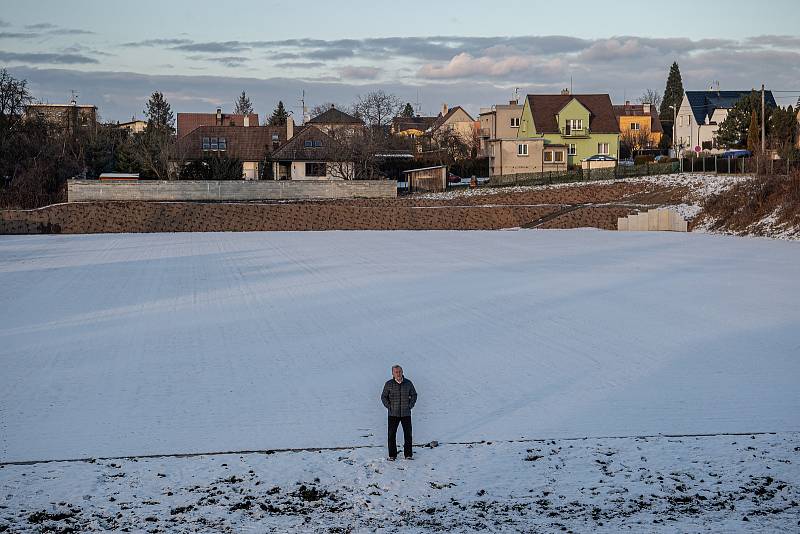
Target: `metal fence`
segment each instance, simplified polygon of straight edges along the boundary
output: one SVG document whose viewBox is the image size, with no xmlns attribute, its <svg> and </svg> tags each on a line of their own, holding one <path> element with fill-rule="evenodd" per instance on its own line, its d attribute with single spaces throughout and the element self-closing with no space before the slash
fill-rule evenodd
<svg viewBox="0 0 800 534">
<path fill-rule="evenodd" d="M 679 161 L 662 163 L 652 163 L 629 166 L 620 166 L 592 169 L 579 169 L 533 173 L 503 175 L 491 177 L 486 185 L 490 187 L 497 187 L 517 185 L 543 185 L 601 180 L 610 180 L 635 177 L 668 174 L 680 172 L 680 166 Z"/>
</svg>

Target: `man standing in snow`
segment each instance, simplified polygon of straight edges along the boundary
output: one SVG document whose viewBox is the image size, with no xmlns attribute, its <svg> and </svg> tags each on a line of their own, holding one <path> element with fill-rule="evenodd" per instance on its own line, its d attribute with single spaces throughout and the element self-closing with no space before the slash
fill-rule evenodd
<svg viewBox="0 0 800 534">
<path fill-rule="evenodd" d="M 381 397 L 382 402 L 388 411 L 388 438 L 389 460 L 395 460 L 398 454 L 396 440 L 398 425 L 402 424 L 404 439 L 404 455 L 406 459 L 412 459 L 412 434 L 411 411 L 417 401 L 417 393 L 412 382 L 403 376 L 403 368 L 399 365 L 393 365 L 392 370 L 392 378 L 385 383 Z"/>
</svg>

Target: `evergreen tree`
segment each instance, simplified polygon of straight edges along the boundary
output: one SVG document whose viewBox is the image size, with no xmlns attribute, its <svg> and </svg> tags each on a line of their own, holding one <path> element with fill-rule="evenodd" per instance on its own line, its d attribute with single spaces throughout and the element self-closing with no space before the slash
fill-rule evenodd
<svg viewBox="0 0 800 534">
<path fill-rule="evenodd" d="M 235 114 L 248 115 L 253 113 L 253 107 L 251 101 L 243 90 L 241 94 L 238 98 L 235 103 Z"/>
<path fill-rule="evenodd" d="M 282 126 L 286 125 L 288 118 L 288 113 L 286 110 L 282 101 L 279 101 L 278 105 L 273 112 L 268 121 L 270 126 Z"/>
<path fill-rule="evenodd" d="M 754 109 L 751 113 L 747 136 L 747 147 L 752 153 L 756 153 L 760 148 L 760 135 L 757 115 Z"/>
<path fill-rule="evenodd" d="M 757 91 L 752 91 L 739 99 L 730 110 L 725 119 L 720 124 L 716 136 L 716 140 L 719 145 L 730 148 L 735 147 L 749 146 L 750 129 L 753 113 L 755 115 L 757 135 L 759 140 L 755 147 L 760 150 L 761 99 Z M 769 135 L 772 109 L 768 104 L 766 108 L 766 121 L 765 126 Z"/>
<path fill-rule="evenodd" d="M 170 105 L 166 100 L 161 92 L 154 92 L 146 105 L 146 109 L 144 110 L 144 114 L 147 119 L 147 129 L 151 131 L 157 131 L 161 133 L 172 133 L 174 126 L 174 116 Z"/>
<path fill-rule="evenodd" d="M 407 118 L 414 117 L 415 113 L 413 107 L 410 103 L 406 103 L 404 108 L 399 116 Z"/>
<path fill-rule="evenodd" d="M 659 111 L 659 115 L 664 131 L 662 139 L 667 138 L 665 144 L 669 145 L 672 141 L 674 116 L 679 108 L 684 95 L 684 92 L 681 75 L 677 62 L 674 61 L 670 69 Z M 674 105 L 675 111 L 669 107 Z"/>
<path fill-rule="evenodd" d="M 798 119 L 795 111 L 791 105 L 786 108 L 776 108 L 771 112 L 770 119 L 769 147 L 778 150 L 781 157 L 787 158 L 793 146 L 795 146 L 798 134 Z"/>
</svg>

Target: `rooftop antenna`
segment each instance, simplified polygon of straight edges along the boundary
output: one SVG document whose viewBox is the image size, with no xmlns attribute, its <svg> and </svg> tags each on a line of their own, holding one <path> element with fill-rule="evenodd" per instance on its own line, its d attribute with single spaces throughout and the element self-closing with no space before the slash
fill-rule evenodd
<svg viewBox="0 0 800 534">
<path fill-rule="evenodd" d="M 420 93 L 420 92 L 419 88 L 417 88 L 416 96 L 416 100 L 415 104 L 416 108 L 416 115 L 419 116 L 421 115 Z"/>
<path fill-rule="evenodd" d="M 306 124 L 307 118 L 307 109 L 305 101 L 305 90 L 303 89 L 301 93 L 300 104 L 301 104 L 300 108 L 302 113 L 302 125 Z"/>
<path fill-rule="evenodd" d="M 519 87 L 516 87 L 514 90 L 512 97 L 512 98 L 518 105 L 519 101 Z"/>
<path fill-rule="evenodd" d="M 70 100 L 71 105 L 77 105 L 78 92 L 76 90 L 72 89 L 71 90 L 71 102 Z"/>
<path fill-rule="evenodd" d="M 573 78 L 571 74 L 570 79 L 570 94 L 574 93 L 573 92 Z"/>
</svg>

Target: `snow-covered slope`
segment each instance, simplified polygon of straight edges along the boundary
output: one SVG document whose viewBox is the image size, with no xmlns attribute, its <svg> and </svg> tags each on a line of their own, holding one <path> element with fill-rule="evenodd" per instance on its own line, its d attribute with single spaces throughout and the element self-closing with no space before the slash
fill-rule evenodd
<svg viewBox="0 0 800 534">
<path fill-rule="evenodd" d="M 0 237 L 0 461 L 384 443 L 385 413 L 377 397 L 393 363 L 402 363 L 420 394 L 415 417 L 415 442 L 558 437 L 800 430 L 800 355 L 799 248 L 796 243 L 709 235 L 584 231 L 440 232 L 369 232 L 50 236 Z"/>
</svg>

